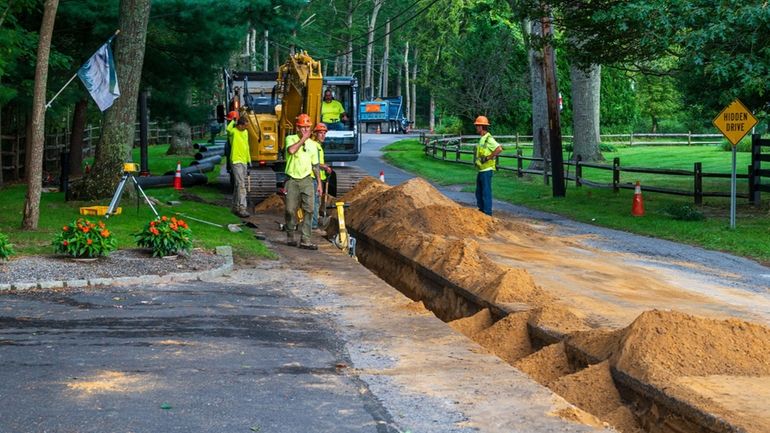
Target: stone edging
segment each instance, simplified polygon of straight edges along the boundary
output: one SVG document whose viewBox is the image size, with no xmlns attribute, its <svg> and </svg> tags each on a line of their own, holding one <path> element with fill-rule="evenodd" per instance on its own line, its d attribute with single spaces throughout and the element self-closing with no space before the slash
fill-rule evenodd
<svg viewBox="0 0 770 433">
<path fill-rule="evenodd" d="M 80 288 L 102 286 L 125 285 L 156 284 L 209 279 L 221 276 L 233 269 L 232 247 L 228 246 L 217 246 L 214 253 L 225 257 L 225 264 L 217 268 L 198 272 L 191 272 L 171 273 L 163 275 L 150 275 L 85 279 L 67 280 L 55 280 L 31 282 L 9 283 L 0 284 L 0 292 L 13 290 L 18 291 L 41 289 L 70 288 Z"/>
</svg>

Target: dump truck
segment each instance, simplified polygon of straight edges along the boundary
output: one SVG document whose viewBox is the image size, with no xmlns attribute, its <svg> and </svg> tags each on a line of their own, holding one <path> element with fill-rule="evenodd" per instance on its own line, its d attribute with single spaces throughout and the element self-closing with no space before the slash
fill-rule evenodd
<svg viewBox="0 0 770 433">
<path fill-rule="evenodd" d="M 348 164 L 357 160 L 361 150 L 361 139 L 358 129 L 358 118 L 356 110 L 358 99 L 358 84 L 355 77 L 332 76 L 324 77 L 321 71 L 321 63 L 313 59 L 304 51 L 291 56 L 276 72 L 237 72 L 224 70 L 225 102 L 219 111 L 222 117 L 225 106 L 230 111 L 234 110 L 249 118 L 248 128 L 251 163 L 247 175 L 247 196 L 250 206 L 259 202 L 278 191 L 285 181 L 285 158 L 284 145 L 286 136 L 296 133 L 295 122 L 297 116 L 302 113 L 308 114 L 314 125 L 320 121 L 322 96 L 325 89 L 330 89 L 346 109 L 347 119 L 329 130 L 324 144 L 325 162 L 333 167 L 333 172 L 329 178 L 329 193 L 335 196 L 343 195 L 367 174 L 363 171 Z"/>
<path fill-rule="evenodd" d="M 405 115 L 403 107 L 403 100 L 402 96 L 397 96 L 393 97 L 382 97 L 371 100 L 363 101 L 359 104 L 359 119 L 361 123 L 365 125 L 366 132 L 372 132 L 373 128 L 382 132 L 395 133 L 408 133 L 410 126 L 410 122 Z"/>
</svg>

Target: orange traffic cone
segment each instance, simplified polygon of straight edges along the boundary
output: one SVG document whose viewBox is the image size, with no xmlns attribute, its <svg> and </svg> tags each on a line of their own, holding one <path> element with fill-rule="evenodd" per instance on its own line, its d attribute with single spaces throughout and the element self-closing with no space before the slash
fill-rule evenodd
<svg viewBox="0 0 770 433">
<path fill-rule="evenodd" d="M 183 190 L 182 184 L 181 171 L 181 163 L 182 162 L 178 161 L 173 184 L 175 190 Z"/>
<path fill-rule="evenodd" d="M 637 181 L 635 188 L 634 199 L 633 197 L 632 214 L 634 216 L 643 216 L 645 212 L 641 190 L 640 181 Z"/>
<path fill-rule="evenodd" d="M 384 170 L 381 170 L 379 174 L 379 180 L 384 183 L 385 183 L 385 181 Z"/>
<path fill-rule="evenodd" d="M 381 129 L 379 124 L 377 125 L 376 134 L 381 134 Z"/>
</svg>

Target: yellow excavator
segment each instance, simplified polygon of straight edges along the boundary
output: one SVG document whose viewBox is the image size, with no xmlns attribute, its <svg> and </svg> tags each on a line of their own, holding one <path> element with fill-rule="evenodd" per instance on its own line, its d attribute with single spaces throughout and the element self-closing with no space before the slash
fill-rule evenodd
<svg viewBox="0 0 770 433">
<path fill-rule="evenodd" d="M 341 102 L 348 115 L 346 122 L 340 122 L 328 131 L 324 149 L 326 163 L 333 166 L 333 172 L 329 180 L 329 194 L 336 196 L 344 194 L 366 175 L 364 171 L 345 164 L 357 160 L 361 150 L 361 142 L 355 108 L 358 104 L 358 87 L 356 77 L 323 77 L 320 64 L 304 51 L 291 56 L 276 72 L 232 72 L 225 69 L 224 76 L 226 100 L 224 106 L 249 118 L 248 130 L 251 159 L 251 167 L 248 171 L 247 198 L 251 206 L 276 193 L 284 183 L 285 156 L 283 151 L 285 137 L 296 132 L 294 124 L 298 114 L 307 113 L 315 126 L 320 120 L 323 91 L 331 90 L 337 100 Z"/>
</svg>

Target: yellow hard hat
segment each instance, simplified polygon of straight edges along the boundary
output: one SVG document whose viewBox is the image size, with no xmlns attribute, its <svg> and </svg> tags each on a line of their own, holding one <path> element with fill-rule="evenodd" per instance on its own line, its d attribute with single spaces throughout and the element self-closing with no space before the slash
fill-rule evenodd
<svg viewBox="0 0 770 433">
<path fill-rule="evenodd" d="M 474 125 L 478 125 L 489 126 L 490 124 L 488 119 L 486 116 L 480 115 L 482 116 L 478 116 L 474 122 Z"/>
</svg>

